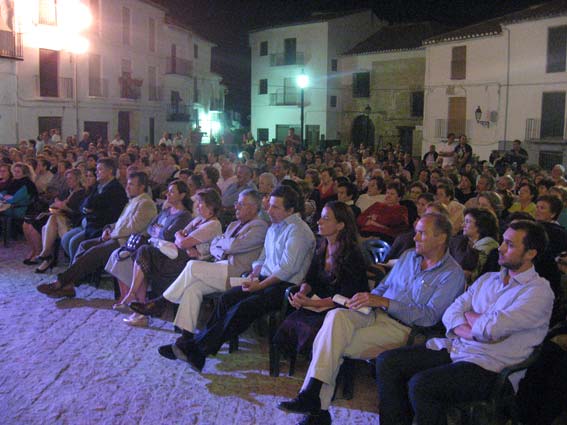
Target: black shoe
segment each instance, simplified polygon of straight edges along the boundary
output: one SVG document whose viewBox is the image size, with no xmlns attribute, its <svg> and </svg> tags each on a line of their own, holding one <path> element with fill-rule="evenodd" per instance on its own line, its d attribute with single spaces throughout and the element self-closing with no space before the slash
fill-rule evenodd
<svg viewBox="0 0 567 425">
<path fill-rule="evenodd" d="M 50 256 L 48 257 L 43 257 L 43 261 L 40 265 L 40 266 L 36 268 L 35 273 L 39 274 L 43 274 L 44 273 L 48 270 L 52 270 L 55 265 L 55 260 Z"/>
<path fill-rule="evenodd" d="M 146 303 L 132 302 L 128 305 L 133 311 L 146 316 L 158 317 L 162 315 L 166 308 L 167 304 L 167 300 L 161 296 L 157 298 Z"/>
<path fill-rule="evenodd" d="M 172 350 L 174 354 L 177 359 L 182 360 L 188 363 L 192 369 L 200 373 L 205 365 L 206 357 L 196 346 L 190 351 L 181 347 L 176 344 L 172 345 Z"/>
<path fill-rule="evenodd" d="M 301 421 L 296 424 L 298 425 L 330 425 L 332 423 L 330 414 L 328 410 L 321 410 L 316 413 L 311 413 L 304 416 Z"/>
<path fill-rule="evenodd" d="M 314 396 L 306 392 L 300 392 L 297 397 L 291 400 L 278 403 L 277 407 L 282 410 L 289 412 L 298 413 L 318 413 L 320 410 L 320 400 L 318 396 Z"/>
<path fill-rule="evenodd" d="M 23 260 L 23 264 L 26 265 L 36 265 L 40 264 L 40 261 L 35 258 L 30 258 Z"/>
<path fill-rule="evenodd" d="M 164 357 L 171 360 L 177 360 L 177 358 L 174 353 L 172 347 L 174 345 L 170 344 L 168 345 L 164 345 L 159 347 L 158 350 L 159 354 Z"/>
</svg>

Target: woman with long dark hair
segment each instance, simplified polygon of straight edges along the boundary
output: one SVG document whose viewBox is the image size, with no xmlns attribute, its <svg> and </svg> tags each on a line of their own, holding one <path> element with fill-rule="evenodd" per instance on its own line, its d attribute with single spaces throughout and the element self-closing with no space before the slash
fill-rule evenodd
<svg viewBox="0 0 567 425">
<path fill-rule="evenodd" d="M 293 356 L 297 353 L 308 353 L 311 349 L 313 341 L 324 320 L 326 312 L 336 306 L 331 298 L 337 293 L 348 298 L 359 292 L 368 291 L 365 262 L 359 246 L 359 236 L 355 220 L 350 207 L 340 201 L 331 201 L 324 206 L 318 223 L 319 235 L 316 251 L 304 283 L 301 284 L 299 292 L 292 295 L 289 300 L 290 304 L 297 309 L 286 318 L 278 330 L 273 341 L 284 352 Z"/>
</svg>

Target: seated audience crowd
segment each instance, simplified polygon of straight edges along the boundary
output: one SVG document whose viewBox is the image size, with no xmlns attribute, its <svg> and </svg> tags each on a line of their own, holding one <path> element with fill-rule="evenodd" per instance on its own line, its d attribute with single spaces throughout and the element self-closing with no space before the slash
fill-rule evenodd
<svg viewBox="0 0 567 425">
<path fill-rule="evenodd" d="M 23 264 L 37 266 L 35 273 L 51 273 L 63 256 L 69 260 L 50 283 L 40 284 L 36 290 L 52 298 L 76 297 L 76 287 L 105 269 L 115 280 L 117 299 L 114 309 L 125 314 L 125 324 L 143 327 L 171 307 L 179 338 L 157 350 L 166 359 L 186 361 L 198 373 L 221 347 L 248 329 L 253 322 L 287 303 L 288 313 L 270 339 L 272 347 L 291 359 L 300 353 L 311 360 L 298 396 L 277 405 L 284 411 L 304 414 L 301 424 L 331 424 L 329 409 L 344 358 L 375 360 L 381 424 L 442 424 L 450 406 L 461 402 L 488 398 L 500 370 L 527 359 L 535 347 L 542 344 L 550 327 L 566 320 L 567 312 L 561 274 L 567 266 L 567 184 L 564 167 L 558 164 L 549 172 L 516 157 L 521 142 L 515 140 L 513 152 L 479 162 L 465 136 L 451 138 L 438 155 L 433 145 L 421 162 L 388 143 L 384 149 L 329 148 L 316 152 L 282 144 L 248 145 L 241 156 L 220 146 L 194 145 L 177 135 L 174 144 L 166 132 L 158 147 L 128 144 L 117 135 L 110 144 L 84 133 L 83 140 L 52 138 L 43 133 L 37 140 L 23 141 L 15 147 L 0 147 L 0 213 L 2 232 L 22 232 L 29 250 Z M 425 345 L 406 346 L 410 334 L 415 327 L 437 329 L 444 337 L 429 339 Z M 199 319 L 204 299 L 213 294 L 214 310 L 201 329 Z M 385 251 L 377 262 L 373 256 L 377 242 Z M 510 386 L 518 390 L 517 375 Z"/>
</svg>

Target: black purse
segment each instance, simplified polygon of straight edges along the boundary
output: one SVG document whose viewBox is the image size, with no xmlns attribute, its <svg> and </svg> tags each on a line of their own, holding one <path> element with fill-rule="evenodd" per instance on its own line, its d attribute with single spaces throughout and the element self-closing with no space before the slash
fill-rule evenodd
<svg viewBox="0 0 567 425">
<path fill-rule="evenodd" d="M 131 235 L 130 235 L 125 245 L 119 248 L 117 255 L 117 260 L 120 261 L 124 260 L 128 258 L 140 247 L 149 243 L 149 237 L 145 235 L 136 233 Z"/>
<path fill-rule="evenodd" d="M 135 251 L 143 245 L 145 245 L 149 243 L 149 237 L 145 235 L 137 233 L 130 235 L 123 249 L 131 253 L 135 252 Z"/>
</svg>

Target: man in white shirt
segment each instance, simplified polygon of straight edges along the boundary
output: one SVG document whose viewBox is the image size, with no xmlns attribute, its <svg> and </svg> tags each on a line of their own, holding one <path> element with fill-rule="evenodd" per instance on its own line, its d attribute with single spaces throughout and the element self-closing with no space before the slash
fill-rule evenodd
<svg viewBox="0 0 567 425">
<path fill-rule="evenodd" d="M 439 153 L 438 157 L 442 158 L 442 168 L 444 169 L 447 167 L 454 166 L 456 162 L 455 147 L 456 149 L 457 144 L 455 141 L 455 133 L 449 133 L 447 137 L 447 142 L 439 147 Z"/>
<path fill-rule="evenodd" d="M 511 223 L 504 235 L 499 251 L 500 272 L 487 273 L 482 276 L 446 310 L 443 316 L 447 339 L 430 339 L 425 346 L 405 347 L 383 353 L 377 358 L 376 373 L 380 403 L 380 425 L 445 424 L 447 408 L 459 402 L 474 400 L 484 400 L 488 398 L 500 371 L 506 367 L 524 361 L 547 334 L 554 296 L 548 281 L 538 276 L 533 264 L 536 257 L 544 252 L 547 241 L 546 233 L 539 224 L 529 221 L 516 221 Z M 509 380 L 516 391 L 521 376 L 513 374 Z"/>
<path fill-rule="evenodd" d="M 121 147 L 125 146 L 125 141 L 121 138 L 120 133 L 116 133 L 114 139 L 109 143 L 111 147 L 112 146 L 117 146 Z"/>
</svg>

